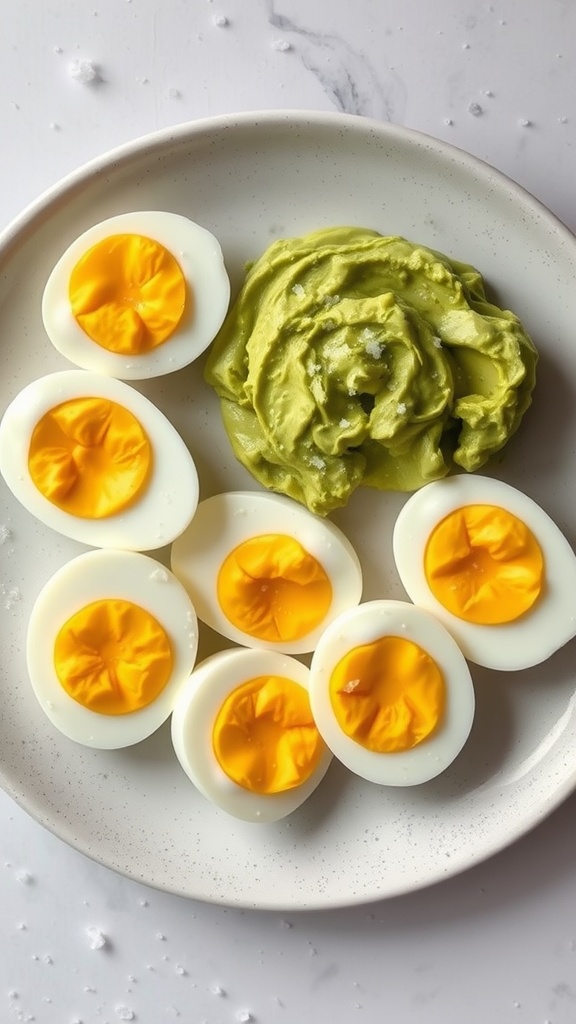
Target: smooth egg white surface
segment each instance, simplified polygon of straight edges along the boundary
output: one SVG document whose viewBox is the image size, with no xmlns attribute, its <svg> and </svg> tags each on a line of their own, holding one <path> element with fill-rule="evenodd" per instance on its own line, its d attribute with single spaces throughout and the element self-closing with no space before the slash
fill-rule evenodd
<svg viewBox="0 0 576 1024">
<path fill-rule="evenodd" d="M 136 211 L 113 217 L 93 226 L 73 241 L 53 269 L 47 282 L 42 299 L 42 315 L 46 331 L 55 348 L 74 364 L 88 370 L 128 380 L 159 376 L 178 370 L 191 363 L 206 349 L 217 333 L 227 312 L 230 296 L 230 284 L 219 243 L 211 232 L 181 215 L 158 211 Z M 127 356 L 106 350 L 91 339 L 73 316 L 69 300 L 69 280 L 76 263 L 91 247 L 113 234 L 138 234 L 152 239 L 163 245 L 177 261 L 186 280 L 188 295 L 187 310 L 172 336 L 155 349 L 145 353 Z"/>
<path fill-rule="evenodd" d="M 410 497 L 397 517 L 393 537 L 393 548 L 397 569 L 406 592 L 413 602 L 434 614 L 450 632 L 470 661 L 492 669 L 508 671 L 524 669 L 543 662 L 576 635 L 576 556 L 560 529 L 540 506 L 523 492 L 499 480 L 477 475 L 457 475 L 427 485 Z M 424 555 L 429 536 L 434 527 L 452 511 L 469 504 L 489 504 L 504 508 L 521 520 L 532 531 L 543 553 L 545 569 L 545 589 L 530 610 L 514 621 L 496 625 L 480 625 L 464 621 L 445 609 L 430 590 L 424 570 Z"/>
<path fill-rule="evenodd" d="M 153 558 L 139 553 L 97 550 L 80 555 L 60 568 L 43 588 L 34 605 L 30 618 L 27 637 L 27 660 L 29 676 L 36 696 L 47 717 L 68 738 L 86 746 L 103 749 L 114 749 L 132 745 L 151 735 L 170 716 L 180 690 L 194 667 L 198 643 L 197 620 L 193 606 L 184 589 L 171 572 Z M 59 630 L 77 611 L 89 604 L 107 598 L 123 599 L 138 605 L 152 614 L 170 638 L 173 656 L 173 666 L 171 676 L 165 688 L 151 704 L 137 711 L 121 715 L 107 715 L 90 710 L 73 699 L 60 684 L 54 666 L 54 645 Z"/>
<path fill-rule="evenodd" d="M 136 551 L 155 549 L 169 543 L 185 529 L 195 512 L 198 500 L 198 476 L 192 456 L 175 428 L 155 405 L 129 385 L 115 379 L 77 370 L 52 374 L 32 382 L 19 393 L 7 409 L 0 425 L 0 471 L 10 489 L 25 508 L 47 526 L 70 538 L 95 547 L 108 547 Z M 35 486 L 28 468 L 28 455 L 32 433 L 39 419 L 52 408 L 68 400 L 88 397 L 101 397 L 123 406 L 133 414 L 144 429 L 151 444 L 153 457 L 150 476 L 141 494 L 126 509 L 101 519 L 88 519 L 71 514 L 49 501 Z"/>
<path fill-rule="evenodd" d="M 406 602 L 374 600 L 343 613 L 326 630 L 319 641 L 311 662 L 309 684 L 311 706 L 318 729 L 335 756 L 354 773 L 371 782 L 389 786 L 409 786 L 423 783 L 437 776 L 452 763 L 466 742 L 472 726 L 475 708 L 474 688 L 467 664 L 458 646 L 442 625 L 429 613 Z M 338 662 L 353 648 L 374 642 L 385 636 L 401 637 L 418 645 L 434 660 L 442 673 L 446 688 L 446 705 L 443 719 L 431 735 L 411 749 L 390 753 L 375 752 L 364 747 L 342 731 L 332 707 L 329 690 L 330 678 Z"/>
<path fill-rule="evenodd" d="M 308 688 L 308 669 L 299 661 L 273 651 L 242 649 L 231 649 L 212 655 L 196 667 L 189 680 L 181 690 L 171 720 L 172 739 L 176 755 L 183 769 L 199 791 L 208 799 L 230 815 L 249 822 L 269 823 L 281 819 L 295 810 L 309 797 L 324 777 L 332 757 L 330 751 L 326 749 L 315 771 L 302 785 L 281 793 L 261 794 L 245 789 L 229 778 L 220 766 L 213 752 L 212 739 L 213 725 L 220 707 L 231 691 L 250 679 L 267 675 L 276 675 L 291 679 L 306 689 Z"/>
<path fill-rule="evenodd" d="M 362 593 L 362 573 L 358 558 L 350 542 L 335 525 L 316 516 L 291 499 L 277 495 L 258 492 L 226 492 L 201 501 L 189 527 L 177 539 L 172 546 L 171 567 L 190 594 L 200 619 L 223 636 L 241 645 L 300 654 L 312 651 L 325 626 L 342 611 L 358 603 Z M 236 627 L 221 610 L 217 594 L 217 576 L 223 561 L 234 548 L 253 537 L 271 533 L 293 536 L 322 566 L 332 585 L 332 603 L 327 615 L 320 625 L 300 639 L 276 643 L 255 638 Z"/>
</svg>

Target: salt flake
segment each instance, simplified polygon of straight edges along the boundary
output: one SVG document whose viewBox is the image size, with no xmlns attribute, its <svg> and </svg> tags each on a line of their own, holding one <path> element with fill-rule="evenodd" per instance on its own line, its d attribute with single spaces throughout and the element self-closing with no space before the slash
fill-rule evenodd
<svg viewBox="0 0 576 1024">
<path fill-rule="evenodd" d="M 89 942 L 89 946 L 91 950 L 98 950 L 104 948 L 107 944 L 107 938 L 102 931 L 95 927 L 91 926 L 85 929 Z"/>
<path fill-rule="evenodd" d="M 383 347 L 378 341 L 374 340 L 368 340 L 365 345 L 365 350 L 368 355 L 375 360 L 380 358 L 382 354 Z"/>
<path fill-rule="evenodd" d="M 357 679 L 348 680 L 344 685 L 342 689 L 344 693 L 351 693 L 356 690 L 360 683 L 360 678 L 355 678 Z"/>
<path fill-rule="evenodd" d="M 134 1021 L 134 1012 L 129 1008 L 123 1005 L 120 1005 L 115 1008 L 115 1011 L 120 1020 L 127 1021 Z"/>
<path fill-rule="evenodd" d="M 12 609 L 13 605 L 21 600 L 21 593 L 18 587 L 11 588 L 6 592 L 5 588 L 1 586 L 1 592 L 5 597 L 4 604 L 4 608 L 8 610 Z M 20 878 L 19 881 L 29 881 L 30 877 L 26 878 Z"/>
<path fill-rule="evenodd" d="M 68 72 L 71 78 L 83 84 L 87 84 L 98 80 L 100 76 L 97 68 L 91 60 L 82 58 L 71 61 L 68 67 Z"/>
</svg>

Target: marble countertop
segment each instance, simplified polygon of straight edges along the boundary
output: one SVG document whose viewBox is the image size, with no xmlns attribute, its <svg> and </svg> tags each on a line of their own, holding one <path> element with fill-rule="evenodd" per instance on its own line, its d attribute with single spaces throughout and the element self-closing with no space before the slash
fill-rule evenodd
<svg viewBox="0 0 576 1024">
<path fill-rule="evenodd" d="M 572 1024 L 576 1018 L 576 803 L 574 795 L 533 831 L 490 860 L 436 886 L 376 904 L 321 912 L 283 913 L 241 910 L 203 904 L 145 888 L 72 850 L 36 823 L 5 794 L 0 797 L 0 1020 L 48 1024 L 105 1024 L 124 1020 L 147 1024 L 175 1020 L 201 1024 L 331 1020 L 334 1024 L 389 1019 L 402 1024 L 517 1024 Z M 0 11 L 0 228 L 60 177 L 111 147 L 159 128 L 202 117 L 245 110 L 299 108 L 352 113 L 415 128 L 484 159 L 528 190 L 575 231 L 574 184 L 576 168 L 576 8 L 569 0 L 413 1 L 269 0 L 79 0 L 73 5 L 61 0 L 17 0 Z"/>
</svg>

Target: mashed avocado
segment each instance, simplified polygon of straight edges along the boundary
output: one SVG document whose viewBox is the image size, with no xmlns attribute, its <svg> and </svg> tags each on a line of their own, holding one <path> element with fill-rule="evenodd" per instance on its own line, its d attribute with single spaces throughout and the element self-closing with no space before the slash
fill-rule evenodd
<svg viewBox="0 0 576 1024">
<path fill-rule="evenodd" d="M 344 504 L 357 485 L 411 491 L 458 468 L 475 472 L 511 438 L 529 405 L 535 381 L 536 349 L 516 316 L 487 302 L 481 275 L 474 268 L 399 237 L 384 237 L 371 230 L 344 227 L 320 230 L 301 238 L 275 241 L 250 269 L 239 295 L 213 345 L 204 375 L 220 397 L 225 427 L 237 458 L 264 487 L 290 495 L 321 516 Z"/>
</svg>

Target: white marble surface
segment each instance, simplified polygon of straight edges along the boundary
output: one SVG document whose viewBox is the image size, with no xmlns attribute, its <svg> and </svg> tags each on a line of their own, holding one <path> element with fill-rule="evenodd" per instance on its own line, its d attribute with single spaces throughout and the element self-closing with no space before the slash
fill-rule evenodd
<svg viewBox="0 0 576 1024">
<path fill-rule="evenodd" d="M 0 1020 L 64 1024 L 132 1020 L 145 1024 L 181 1019 L 192 1024 L 243 1021 L 393 1021 L 402 1024 L 486 1024 L 572 1024 L 576 1018 L 576 804 L 574 796 L 538 828 L 492 860 L 434 888 L 373 906 L 320 913 L 271 915 L 202 905 L 147 890 L 82 857 L 39 827 L 6 796 L 0 795 Z M 64 173 L 112 146 L 157 128 L 206 115 L 262 108 L 316 108 L 368 115 L 422 130 L 482 157 L 526 187 L 574 230 L 576 226 L 574 196 L 576 129 L 576 6 L 569 0 L 438 0 L 358 0 L 352 5 L 336 0 L 84 0 L 14 0 L 0 8 L 0 227 Z M 70 76 L 70 62 L 84 58 L 96 64 L 99 79 L 84 84 Z M 107 938 L 101 949 L 91 949 L 99 931 Z"/>
</svg>

